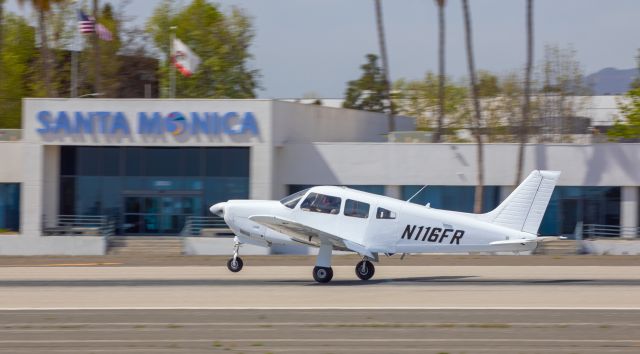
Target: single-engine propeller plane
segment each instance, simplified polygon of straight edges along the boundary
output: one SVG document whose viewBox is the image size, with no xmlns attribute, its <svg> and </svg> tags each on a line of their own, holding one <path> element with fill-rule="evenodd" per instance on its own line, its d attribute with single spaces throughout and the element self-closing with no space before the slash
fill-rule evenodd
<svg viewBox="0 0 640 354">
<path fill-rule="evenodd" d="M 317 186 L 292 194 L 279 201 L 235 200 L 218 203 L 210 207 L 210 212 L 223 218 L 235 235 L 234 256 L 226 263 L 230 271 L 237 272 L 243 268 L 243 261 L 237 254 L 242 243 L 264 246 L 297 244 L 320 247 L 313 273 L 314 280 L 321 283 L 329 282 L 334 275 L 331 266 L 332 250 L 355 252 L 364 258 L 355 266 L 355 273 L 361 280 L 369 280 L 374 274 L 375 269 L 372 262 L 378 262 L 380 254 L 413 253 L 515 252 L 530 251 L 538 245 L 537 233 L 560 172 L 535 170 L 496 208 L 488 213 L 476 214 L 437 209 L 388 197 L 336 186 Z"/>
</svg>

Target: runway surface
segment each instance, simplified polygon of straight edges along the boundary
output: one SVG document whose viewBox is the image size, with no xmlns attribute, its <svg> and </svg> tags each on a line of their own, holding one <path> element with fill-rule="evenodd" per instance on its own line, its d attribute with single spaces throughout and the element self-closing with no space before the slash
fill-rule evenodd
<svg viewBox="0 0 640 354">
<path fill-rule="evenodd" d="M 311 268 L 306 266 L 249 266 L 236 275 L 221 267 L 184 266 L 175 267 L 0 267 L 0 353 L 113 353 L 223 353 L 405 353 L 640 353 L 640 266 L 543 266 L 529 267 L 493 266 L 380 266 L 373 280 L 367 282 L 357 281 L 352 266 L 334 266 L 334 280 L 328 284 L 316 284 L 311 277 Z"/>
<path fill-rule="evenodd" d="M 57 310 L 0 312 L 0 353 L 105 353 L 346 353 L 631 353 L 637 353 L 640 349 L 639 311 L 587 310 L 324 310 L 101 310 L 63 311 Z"/>
</svg>

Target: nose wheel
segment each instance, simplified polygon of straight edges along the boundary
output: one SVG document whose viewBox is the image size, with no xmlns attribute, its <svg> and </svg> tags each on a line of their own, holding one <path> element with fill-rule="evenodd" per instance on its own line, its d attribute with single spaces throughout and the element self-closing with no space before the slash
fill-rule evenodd
<svg viewBox="0 0 640 354">
<path fill-rule="evenodd" d="M 374 276 L 375 270 L 374 264 L 367 260 L 363 260 L 358 263 L 355 268 L 355 272 L 358 277 L 362 280 L 368 280 Z"/>
<path fill-rule="evenodd" d="M 228 260 L 227 264 L 227 268 L 232 272 L 239 272 L 243 267 L 243 262 L 241 258 L 239 257 L 238 252 L 239 254 L 240 243 L 236 241 L 234 245 L 234 253 L 233 257 Z"/>
<path fill-rule="evenodd" d="M 233 257 L 235 258 L 230 258 L 227 263 L 227 268 L 232 272 L 239 272 L 243 267 L 243 262 L 241 258 L 239 257 Z"/>
</svg>

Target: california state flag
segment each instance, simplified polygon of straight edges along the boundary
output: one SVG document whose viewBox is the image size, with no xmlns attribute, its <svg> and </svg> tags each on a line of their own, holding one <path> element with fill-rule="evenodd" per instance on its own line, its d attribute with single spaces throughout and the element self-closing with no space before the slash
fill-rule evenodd
<svg viewBox="0 0 640 354">
<path fill-rule="evenodd" d="M 188 47 L 181 41 L 176 38 L 173 43 L 173 49 L 172 58 L 173 62 L 176 67 L 184 76 L 188 77 L 192 75 L 197 69 L 201 61 L 199 57 Z"/>
</svg>

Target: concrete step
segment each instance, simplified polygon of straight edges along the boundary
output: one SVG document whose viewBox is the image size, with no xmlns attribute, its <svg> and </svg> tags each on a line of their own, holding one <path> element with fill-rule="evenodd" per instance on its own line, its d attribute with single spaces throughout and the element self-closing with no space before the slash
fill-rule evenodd
<svg viewBox="0 0 640 354">
<path fill-rule="evenodd" d="M 567 255 L 576 254 L 578 251 L 578 245 L 577 241 L 573 240 L 548 240 L 540 243 L 539 244 L 535 251 L 535 254 L 552 255 Z"/>
<path fill-rule="evenodd" d="M 140 237 L 119 236 L 110 238 L 109 245 L 108 254 L 119 255 L 176 255 L 182 254 L 183 250 L 183 239 L 179 237 Z"/>
</svg>

